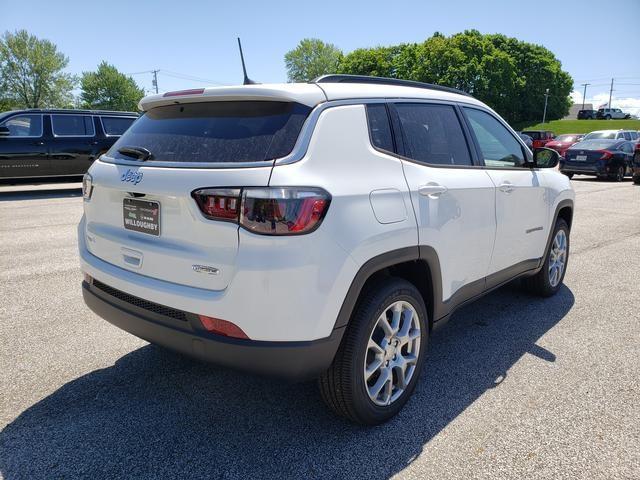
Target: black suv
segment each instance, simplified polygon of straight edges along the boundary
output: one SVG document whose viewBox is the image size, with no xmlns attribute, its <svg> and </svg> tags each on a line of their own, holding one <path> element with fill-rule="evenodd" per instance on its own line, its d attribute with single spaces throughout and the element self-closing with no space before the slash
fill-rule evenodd
<svg viewBox="0 0 640 480">
<path fill-rule="evenodd" d="M 84 174 L 95 159 L 110 148 L 119 137 L 138 117 L 137 113 L 127 112 L 80 110 L 54 110 L 30 109 L 0 113 L 0 180 L 25 178 L 79 176 Z"/>
<path fill-rule="evenodd" d="M 583 110 L 579 110 L 577 115 L 577 119 L 596 119 L 597 111 L 595 110 L 590 109 L 587 109 Z"/>
</svg>

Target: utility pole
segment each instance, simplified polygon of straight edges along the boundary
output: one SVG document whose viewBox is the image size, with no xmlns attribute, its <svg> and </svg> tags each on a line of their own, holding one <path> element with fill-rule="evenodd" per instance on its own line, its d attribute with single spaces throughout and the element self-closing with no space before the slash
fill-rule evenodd
<svg viewBox="0 0 640 480">
<path fill-rule="evenodd" d="M 613 89 L 614 79 L 612 78 L 611 82 L 610 93 L 608 107 L 610 110 L 611 106 L 612 93 Z"/>
<path fill-rule="evenodd" d="M 545 92 L 545 101 L 544 108 L 543 119 L 542 123 L 544 124 L 546 120 L 546 112 L 548 99 L 549 93 L 549 89 L 547 88 Z"/>
<path fill-rule="evenodd" d="M 155 88 L 155 93 L 157 94 L 159 93 L 158 89 L 157 72 L 158 74 L 159 70 L 152 70 L 154 77 L 152 81 L 152 84 Z"/>
<path fill-rule="evenodd" d="M 583 99 L 582 106 L 582 110 L 584 110 L 585 102 L 586 98 L 586 94 L 587 86 L 591 84 L 588 83 L 585 83 L 581 85 L 584 87 Z"/>
</svg>

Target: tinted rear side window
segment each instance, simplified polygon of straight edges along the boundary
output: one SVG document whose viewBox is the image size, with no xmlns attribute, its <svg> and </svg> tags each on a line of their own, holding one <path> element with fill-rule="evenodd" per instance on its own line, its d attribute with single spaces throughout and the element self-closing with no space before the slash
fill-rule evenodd
<svg viewBox="0 0 640 480">
<path fill-rule="evenodd" d="M 542 139 L 541 134 L 540 132 L 530 131 L 523 131 L 522 133 L 527 135 L 531 137 L 534 140 L 540 140 Z"/>
<path fill-rule="evenodd" d="M 94 136 L 94 128 L 93 119 L 91 116 L 83 115 L 52 115 L 53 134 L 61 136 Z"/>
<path fill-rule="evenodd" d="M 208 163 L 213 162 L 255 162 L 284 157 L 292 151 L 304 122 L 312 108 L 300 104 L 288 102 L 254 101 L 234 102 L 208 102 L 157 107 L 151 110 L 141 117 L 121 136 L 107 154 L 113 158 L 132 159 L 119 153 L 118 149 L 124 146 L 133 147 L 142 147 L 150 151 L 155 161 Z"/>
<path fill-rule="evenodd" d="M 470 166 L 472 162 L 466 141 L 454 107 L 448 105 L 397 103 L 396 107 L 403 131 L 407 156 L 412 159 L 423 163 L 435 165 L 457 165 Z"/>
<path fill-rule="evenodd" d="M 121 117 L 101 117 L 102 124 L 106 135 L 121 135 L 128 129 L 135 119 L 134 117 L 129 118 Z"/>
<path fill-rule="evenodd" d="M 394 150 L 392 134 L 386 107 L 384 104 L 369 104 L 367 107 L 367 116 L 369 129 L 372 143 L 376 147 L 393 153 Z"/>
</svg>

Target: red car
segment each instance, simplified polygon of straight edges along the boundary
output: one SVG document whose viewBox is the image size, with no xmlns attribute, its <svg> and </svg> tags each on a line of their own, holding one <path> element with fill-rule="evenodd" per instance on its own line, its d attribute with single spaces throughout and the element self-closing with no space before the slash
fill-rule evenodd
<svg viewBox="0 0 640 480">
<path fill-rule="evenodd" d="M 558 136 L 551 141 L 546 143 L 545 147 L 555 150 L 559 153 L 561 157 L 564 157 L 566 150 L 574 144 L 580 141 L 584 136 L 584 134 L 564 134 Z"/>
<path fill-rule="evenodd" d="M 527 135 L 532 138 L 533 142 L 533 149 L 545 147 L 547 143 L 554 139 L 554 133 L 550 131 L 538 130 L 530 130 L 528 131 L 523 131 L 520 133 Z"/>
</svg>

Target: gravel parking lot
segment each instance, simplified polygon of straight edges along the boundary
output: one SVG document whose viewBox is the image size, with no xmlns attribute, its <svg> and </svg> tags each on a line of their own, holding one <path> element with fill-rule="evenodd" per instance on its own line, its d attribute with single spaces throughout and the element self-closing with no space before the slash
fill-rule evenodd
<svg viewBox="0 0 640 480">
<path fill-rule="evenodd" d="M 83 208 L 78 184 L 29 187 L 0 186 L 0 477 L 5 479 L 72 478 L 390 478 L 640 478 L 640 187 L 576 177 L 577 204 L 566 285 L 555 298 L 541 300 L 522 293 L 514 286 L 506 287 L 459 311 L 432 339 L 429 358 L 414 396 L 398 417 L 379 428 L 359 428 L 331 415 L 322 404 L 314 383 L 288 384 L 216 368 L 155 347 L 111 326 L 90 312 L 82 303 L 75 230 Z"/>
</svg>

